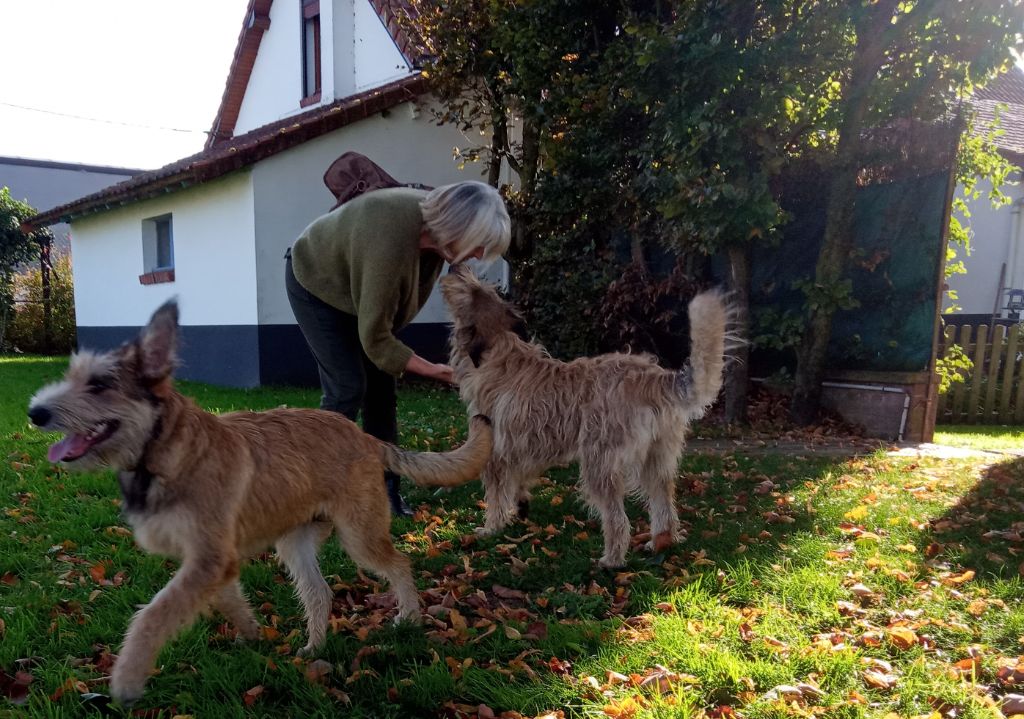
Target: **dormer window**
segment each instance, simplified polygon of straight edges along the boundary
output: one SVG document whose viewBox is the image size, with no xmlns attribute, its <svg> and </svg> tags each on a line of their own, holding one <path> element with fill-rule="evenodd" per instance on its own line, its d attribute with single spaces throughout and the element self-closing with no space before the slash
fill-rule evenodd
<svg viewBox="0 0 1024 719">
<path fill-rule="evenodd" d="M 303 107 L 319 102 L 321 95 L 321 54 L 320 5 L 319 0 L 302 0 L 302 48 L 303 58 L 302 67 L 303 97 L 300 103 Z"/>
</svg>

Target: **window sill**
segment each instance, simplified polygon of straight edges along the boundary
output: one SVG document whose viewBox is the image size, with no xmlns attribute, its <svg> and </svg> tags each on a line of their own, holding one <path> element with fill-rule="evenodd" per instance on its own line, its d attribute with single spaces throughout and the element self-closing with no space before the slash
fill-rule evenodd
<svg viewBox="0 0 1024 719">
<path fill-rule="evenodd" d="M 318 91 L 312 95 L 305 97 L 300 100 L 300 107 L 304 108 L 320 102 L 321 100 L 321 92 Z"/>
<path fill-rule="evenodd" d="M 140 284 L 144 285 L 148 285 L 164 283 L 170 283 L 175 281 L 175 272 L 173 268 L 168 270 L 158 270 L 140 275 L 139 280 Z"/>
</svg>

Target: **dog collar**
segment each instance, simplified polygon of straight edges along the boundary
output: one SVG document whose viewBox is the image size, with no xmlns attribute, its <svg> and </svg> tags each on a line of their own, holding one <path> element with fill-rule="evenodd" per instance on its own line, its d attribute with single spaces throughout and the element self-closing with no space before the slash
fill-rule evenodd
<svg viewBox="0 0 1024 719">
<path fill-rule="evenodd" d="M 163 424 L 163 418 L 160 414 L 155 423 L 150 436 L 144 446 L 140 459 L 135 468 L 119 473 L 119 483 L 123 499 L 123 511 L 136 513 L 145 511 L 148 493 L 155 476 L 148 468 L 147 463 L 149 453 L 153 444 L 162 432 Z"/>
</svg>

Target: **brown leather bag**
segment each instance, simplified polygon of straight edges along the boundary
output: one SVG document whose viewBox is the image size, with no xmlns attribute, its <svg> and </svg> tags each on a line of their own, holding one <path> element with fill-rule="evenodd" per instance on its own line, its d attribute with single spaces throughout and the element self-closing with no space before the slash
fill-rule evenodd
<svg viewBox="0 0 1024 719">
<path fill-rule="evenodd" d="M 431 189 L 417 183 L 402 183 L 398 181 L 367 157 L 357 152 L 351 151 L 342 154 L 330 165 L 324 175 L 324 183 L 335 197 L 337 201 L 331 210 L 335 209 L 346 202 L 368 191 L 385 188 L 406 186 Z"/>
</svg>

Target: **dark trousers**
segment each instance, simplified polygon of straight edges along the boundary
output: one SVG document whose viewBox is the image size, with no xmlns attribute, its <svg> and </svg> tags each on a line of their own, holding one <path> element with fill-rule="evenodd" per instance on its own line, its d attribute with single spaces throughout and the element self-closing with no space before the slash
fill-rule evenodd
<svg viewBox="0 0 1024 719">
<path fill-rule="evenodd" d="M 287 296 L 295 317 L 317 363 L 322 391 L 320 409 L 338 412 L 355 421 L 361 409 L 364 432 L 390 443 L 397 443 L 396 381 L 394 377 L 376 367 L 364 353 L 358 334 L 357 318 L 325 303 L 302 287 L 294 277 L 290 255 L 286 257 L 285 281 Z M 397 480 L 397 475 L 387 472 L 384 478 Z"/>
</svg>

